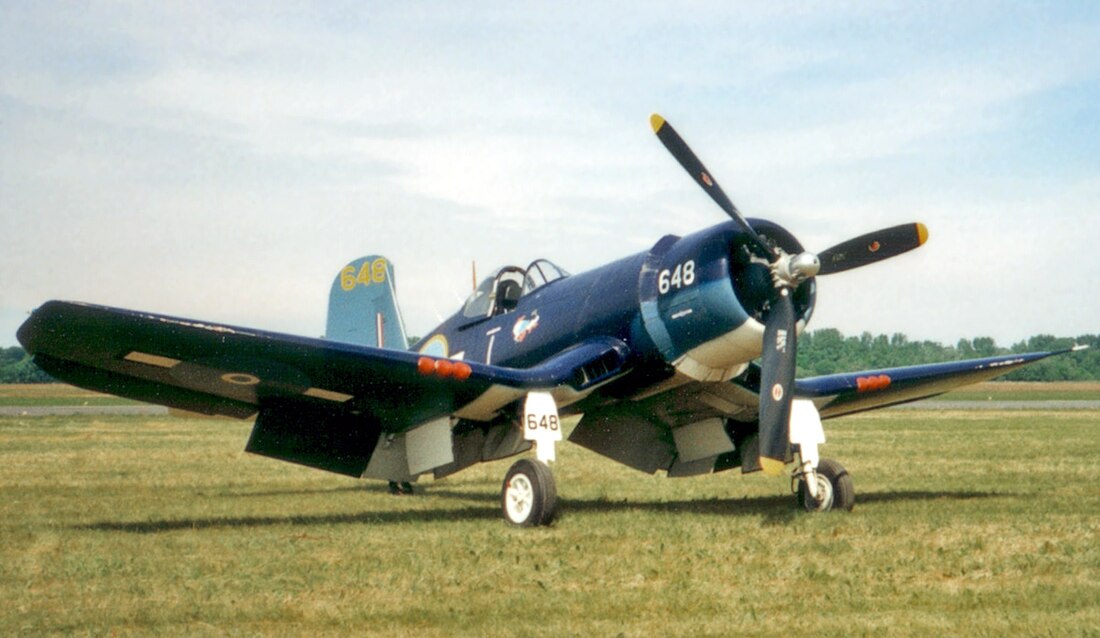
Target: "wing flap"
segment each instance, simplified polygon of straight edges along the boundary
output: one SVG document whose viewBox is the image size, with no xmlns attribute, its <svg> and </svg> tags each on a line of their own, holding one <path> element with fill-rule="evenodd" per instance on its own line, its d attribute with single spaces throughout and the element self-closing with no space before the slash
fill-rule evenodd
<svg viewBox="0 0 1100 638">
<path fill-rule="evenodd" d="M 248 452 L 315 468 L 355 477 L 363 475 L 378 443 L 381 433 L 381 426 L 372 419 L 350 413 L 331 406 L 306 404 L 294 401 L 275 401 L 265 404 L 258 414 L 246 448 Z"/>
</svg>

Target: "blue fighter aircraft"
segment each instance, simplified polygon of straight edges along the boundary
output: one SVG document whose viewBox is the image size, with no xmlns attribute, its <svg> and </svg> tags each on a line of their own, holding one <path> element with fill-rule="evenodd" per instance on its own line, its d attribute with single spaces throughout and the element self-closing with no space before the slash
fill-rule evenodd
<svg viewBox="0 0 1100 638">
<path fill-rule="evenodd" d="M 377 478 L 402 487 L 428 472 L 439 478 L 478 463 L 535 451 L 509 468 L 502 486 L 501 506 L 506 521 L 519 526 L 549 525 L 557 511 L 556 487 L 550 468 L 564 415 L 581 415 L 568 440 L 641 471 L 679 477 L 733 469 L 790 475 L 797 483 L 797 502 L 808 510 L 852 509 L 855 497 L 851 476 L 838 462 L 818 457 L 818 446 L 825 441 L 820 420 L 921 399 L 996 376 L 1056 353 L 1045 352 L 794 379 L 797 335 L 812 318 L 816 278 L 890 258 L 920 246 L 928 236 L 922 223 L 895 226 L 852 239 L 815 254 L 806 251 L 792 234 L 771 221 L 744 218 L 680 136 L 657 114 L 650 121 L 660 141 L 732 220 L 683 237 L 663 236 L 649 249 L 575 276 L 546 260 L 501 268 L 484 279 L 459 311 L 408 350 L 396 302 L 392 263 L 375 255 L 345 265 L 332 285 L 326 339 L 308 338 L 81 303 L 50 301 L 34 311 L 17 336 L 45 372 L 74 385 L 190 411 L 255 419 L 246 451 L 354 477 Z"/>
</svg>

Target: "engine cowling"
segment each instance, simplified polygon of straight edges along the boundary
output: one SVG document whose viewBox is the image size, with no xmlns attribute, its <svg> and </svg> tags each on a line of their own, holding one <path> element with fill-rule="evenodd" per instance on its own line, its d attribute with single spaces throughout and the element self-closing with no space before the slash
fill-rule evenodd
<svg viewBox="0 0 1100 638">
<path fill-rule="evenodd" d="M 764 330 L 763 319 L 777 294 L 768 262 L 752 255 L 747 235 L 733 223 L 726 223 L 683 237 L 667 236 L 658 241 L 647 255 L 639 277 L 639 298 L 643 323 L 647 333 L 666 360 L 685 376 L 701 381 L 725 381 L 742 372 L 750 361 L 761 355 Z M 800 243 L 782 227 L 764 220 L 750 220 L 754 230 L 785 252 L 795 254 L 803 252 Z M 815 297 L 815 284 L 812 278 L 802 283 L 793 291 L 798 331 L 804 327 L 812 314 Z"/>
</svg>

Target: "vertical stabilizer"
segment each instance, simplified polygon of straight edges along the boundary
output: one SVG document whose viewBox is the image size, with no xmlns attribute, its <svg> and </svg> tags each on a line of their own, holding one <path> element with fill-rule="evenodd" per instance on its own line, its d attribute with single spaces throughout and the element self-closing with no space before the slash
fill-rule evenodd
<svg viewBox="0 0 1100 638">
<path fill-rule="evenodd" d="M 330 292 L 326 331 L 326 338 L 355 344 L 404 350 L 408 347 L 403 321 L 396 300 L 393 264 L 383 256 L 373 255 L 356 259 L 342 268 L 333 282 Z"/>
</svg>

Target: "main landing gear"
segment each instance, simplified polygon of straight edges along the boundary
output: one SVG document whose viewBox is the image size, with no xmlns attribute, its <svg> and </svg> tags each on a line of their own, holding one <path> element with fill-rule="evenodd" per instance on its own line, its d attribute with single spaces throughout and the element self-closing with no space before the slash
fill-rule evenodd
<svg viewBox="0 0 1100 638">
<path fill-rule="evenodd" d="M 501 506 L 505 518 L 510 524 L 521 527 L 545 526 L 552 523 L 557 513 L 557 498 L 556 487 L 550 467 L 544 462 L 536 459 L 524 458 L 512 465 L 505 477 L 502 487 Z"/>
<path fill-rule="evenodd" d="M 527 395 L 522 411 L 520 425 L 523 431 L 525 440 L 531 441 L 536 453 L 536 459 L 524 458 L 512 465 L 505 477 L 502 487 L 501 504 L 504 517 L 511 525 L 522 527 L 546 526 L 552 524 L 557 512 L 557 494 L 554 479 L 548 463 L 555 460 L 555 444 L 562 439 L 561 425 L 554 398 L 548 392 L 532 392 Z"/>
<path fill-rule="evenodd" d="M 833 459 L 822 458 L 818 462 L 817 469 L 797 476 L 797 499 L 799 506 L 810 512 L 821 512 L 837 509 L 849 511 L 854 507 L 855 493 L 852 479 L 845 468 Z M 813 486 L 809 485 L 807 481 L 813 481 Z"/>
</svg>

